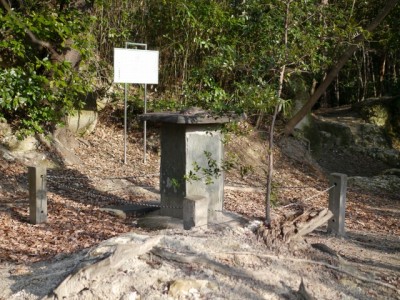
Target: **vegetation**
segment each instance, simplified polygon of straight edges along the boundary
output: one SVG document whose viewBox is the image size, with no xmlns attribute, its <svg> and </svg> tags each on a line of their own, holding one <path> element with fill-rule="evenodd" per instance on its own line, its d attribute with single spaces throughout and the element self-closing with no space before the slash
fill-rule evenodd
<svg viewBox="0 0 400 300">
<path fill-rule="evenodd" d="M 218 111 L 245 111 L 260 127 L 264 115 L 273 111 L 279 99 L 292 100 L 302 91 L 310 93 L 326 75 L 331 65 L 337 61 L 341 52 L 359 36 L 364 38 L 349 59 L 351 60 L 323 94 L 318 105 L 328 106 L 358 102 L 370 97 L 398 93 L 399 58 L 396 47 L 399 37 L 397 27 L 400 13 L 398 7 L 384 20 L 378 30 L 371 33 L 367 27 L 384 5 L 379 1 L 342 0 L 331 3 L 325 0 L 295 1 L 291 0 L 245 1 L 224 0 L 192 1 L 187 0 L 149 1 L 128 0 L 110 1 L 37 0 L 11 1 L 1 0 L 0 29 L 0 77 L 3 83 L 0 88 L 0 115 L 18 128 L 31 132 L 40 132 L 51 127 L 73 111 L 82 107 L 87 93 L 92 90 L 100 91 L 111 84 L 112 72 L 112 52 L 114 47 L 123 47 L 125 41 L 146 42 L 151 49 L 157 49 L 161 51 L 160 83 L 154 96 L 157 109 L 182 107 L 195 105 Z M 74 50 L 79 59 L 71 62 L 69 55 Z M 398 2 L 391 0 L 392 6 Z"/>
<path fill-rule="evenodd" d="M 86 76 L 77 70 L 81 60 L 86 61 L 92 54 L 91 38 L 87 35 L 91 25 L 91 18 L 85 15 L 84 11 L 76 7 L 64 7 L 61 2 L 58 6 L 49 2 L 37 1 L 22 1 L 8 5 L 8 1 L 2 0 L 2 8 L 0 16 L 0 63 L 1 67 L 0 72 L 0 115 L 17 128 L 24 134 L 49 130 L 67 114 L 83 105 L 82 100 L 91 89 L 90 76 Z"/>
</svg>

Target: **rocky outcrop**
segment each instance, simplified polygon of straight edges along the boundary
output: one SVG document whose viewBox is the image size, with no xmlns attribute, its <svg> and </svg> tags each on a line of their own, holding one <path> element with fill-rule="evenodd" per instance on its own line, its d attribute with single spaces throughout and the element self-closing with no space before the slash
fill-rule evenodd
<svg viewBox="0 0 400 300">
<path fill-rule="evenodd" d="M 81 163 L 80 159 L 75 155 L 74 149 L 78 146 L 78 142 L 75 136 L 82 136 L 90 133 L 96 128 L 98 117 L 98 113 L 93 110 L 81 110 L 75 114 L 66 117 L 66 127 L 58 127 L 52 134 L 48 135 L 39 134 L 35 136 L 28 136 L 20 140 L 12 130 L 10 125 L 5 122 L 0 122 L 0 153 L 6 160 L 11 161 L 17 160 L 28 166 L 43 165 L 49 167 L 54 166 L 55 162 L 46 155 L 40 148 L 45 148 L 51 152 L 55 152 L 59 157 L 63 165 L 75 165 Z"/>
<path fill-rule="evenodd" d="M 89 110 L 82 110 L 75 112 L 75 114 L 69 115 L 66 120 L 66 126 L 71 132 L 75 133 L 80 136 L 87 135 L 85 134 L 90 134 L 95 128 L 97 124 L 98 119 L 98 115 L 97 111 Z"/>
<path fill-rule="evenodd" d="M 375 125 L 383 129 L 392 147 L 400 151 L 400 96 L 394 97 L 374 98 L 355 104 L 352 108 L 360 114 L 361 118 L 365 121 L 370 124 Z"/>
<path fill-rule="evenodd" d="M 400 189 L 400 177 L 395 175 L 378 175 L 380 176 L 369 177 L 365 177 L 357 176 L 348 178 L 348 185 L 350 188 L 355 187 L 360 188 L 365 191 L 370 191 L 376 193 L 383 194 L 395 195 L 399 193 Z"/>
<path fill-rule="evenodd" d="M 39 143 L 35 137 L 31 136 L 26 137 L 22 139 L 18 139 L 16 135 L 12 131 L 11 126 L 5 122 L 0 122 L 0 154 L 2 158 L 9 162 L 14 161 L 19 161 L 24 164 L 32 166 L 39 165 L 43 165 L 48 166 L 52 164 L 46 160 L 46 155 L 37 151 Z"/>
<path fill-rule="evenodd" d="M 330 152 L 347 152 L 347 154 L 368 156 L 374 160 L 379 161 L 390 167 L 396 168 L 400 167 L 400 149 L 394 148 L 393 138 L 388 132 L 387 127 L 380 124 L 387 124 L 389 120 L 383 121 L 383 119 L 376 119 L 375 122 L 370 122 L 365 118 L 362 117 L 361 108 L 355 109 L 348 106 L 347 107 L 334 109 L 329 111 L 321 112 L 313 115 L 313 123 L 304 132 L 305 137 L 310 140 L 311 149 L 314 156 L 318 159 Z M 382 113 L 382 117 L 386 116 L 387 118 L 391 115 Z"/>
<path fill-rule="evenodd" d="M 48 155 L 52 152 L 55 152 L 61 160 L 61 163 L 65 165 L 75 165 L 81 163 L 80 159 L 75 155 L 74 150 L 78 145 L 75 135 L 71 131 L 66 128 L 59 128 L 55 130 L 53 134 L 47 136 L 40 134 L 33 136 L 28 136 L 22 139 L 18 139 L 16 135 L 12 131 L 10 125 L 4 122 L 5 123 L 0 123 L 0 155 L 8 161 L 18 161 L 28 166 L 40 166 L 53 167 L 59 163 L 55 161 Z"/>
</svg>

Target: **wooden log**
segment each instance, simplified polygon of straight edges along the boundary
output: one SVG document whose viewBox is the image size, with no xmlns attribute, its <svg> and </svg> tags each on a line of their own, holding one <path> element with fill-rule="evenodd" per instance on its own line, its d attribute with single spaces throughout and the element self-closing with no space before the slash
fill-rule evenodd
<svg viewBox="0 0 400 300">
<path fill-rule="evenodd" d="M 285 217 L 273 220 L 269 228 L 261 227 L 258 230 L 258 235 L 263 238 L 266 245 L 271 248 L 275 247 L 295 241 L 306 235 L 325 223 L 332 218 L 333 214 L 328 208 L 318 211 L 312 209 L 308 210 L 299 215 L 292 214 L 288 221 Z M 296 218 L 292 217 L 296 215 Z"/>
<path fill-rule="evenodd" d="M 327 222 L 332 218 L 333 214 L 331 211 L 326 208 L 326 209 L 322 210 L 317 216 L 312 219 L 299 229 L 297 233 L 293 236 L 291 238 L 287 239 L 287 243 L 288 243 L 292 240 L 294 240 L 304 236 L 305 235 L 311 232 L 320 226 Z"/>
</svg>

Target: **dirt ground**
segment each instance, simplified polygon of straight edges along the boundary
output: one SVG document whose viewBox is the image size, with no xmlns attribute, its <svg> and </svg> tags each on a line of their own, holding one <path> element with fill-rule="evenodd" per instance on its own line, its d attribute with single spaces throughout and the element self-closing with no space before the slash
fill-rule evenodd
<svg viewBox="0 0 400 300">
<path fill-rule="evenodd" d="M 229 223 L 186 231 L 178 229 L 147 230 L 137 226 L 139 216 L 131 215 L 121 216 L 102 209 L 106 207 L 139 203 L 150 205 L 159 199 L 158 188 L 159 159 L 156 129 L 151 129 L 148 139 L 151 146 L 144 165 L 142 154 L 142 136 L 139 130 L 130 132 L 128 143 L 128 165 L 123 164 L 122 129 L 110 123 L 106 115 L 91 135 L 79 139 L 74 151 L 81 164 L 66 166 L 54 155 L 44 151 L 48 157 L 59 162 L 59 167 L 48 171 L 48 201 L 49 219 L 46 224 L 29 225 L 26 173 L 26 167 L 10 158 L 0 157 L 0 299 L 277 299 L 400 299 L 400 193 L 387 193 L 383 190 L 372 191 L 350 185 L 347 193 L 346 236 L 341 238 L 327 234 L 324 226 L 306 236 L 304 240 L 269 250 L 257 234 L 258 220 L 264 216 L 265 145 L 255 132 L 245 137 L 234 137 L 226 148 L 228 153 L 236 153 L 242 167 L 226 173 L 225 210 L 243 215 L 250 221 L 245 224 Z M 327 193 L 318 193 L 328 187 L 327 177 L 307 159 L 294 161 L 277 149 L 274 197 L 274 216 L 282 214 L 296 203 L 306 207 L 323 208 L 327 206 Z"/>
</svg>

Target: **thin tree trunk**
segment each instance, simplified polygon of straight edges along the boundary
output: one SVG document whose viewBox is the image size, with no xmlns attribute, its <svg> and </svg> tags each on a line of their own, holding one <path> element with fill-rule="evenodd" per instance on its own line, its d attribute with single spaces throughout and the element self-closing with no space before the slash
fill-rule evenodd
<svg viewBox="0 0 400 300">
<path fill-rule="evenodd" d="M 285 128 L 285 134 L 290 135 L 293 131 L 295 127 L 311 110 L 313 106 L 318 100 L 336 77 L 345 64 L 356 50 L 358 48 L 358 44 L 362 42 L 366 37 L 362 34 L 361 34 L 354 38 L 354 44 L 349 47 L 342 55 L 337 62 L 332 68 L 327 75 L 325 79 L 319 86 L 314 93 L 307 102 L 288 122 Z M 382 10 L 378 15 L 370 24 L 365 30 L 371 32 L 375 29 L 397 4 L 399 0 L 387 0 L 385 6 Z"/>
<path fill-rule="evenodd" d="M 368 84 L 367 67 L 367 63 L 365 47 L 364 44 L 362 48 L 363 60 L 363 86 L 362 101 L 364 101 L 368 92 Z"/>
<path fill-rule="evenodd" d="M 357 87 L 357 97 L 356 101 L 359 102 L 364 99 L 363 98 L 362 96 L 363 94 L 364 89 L 365 91 L 363 78 L 362 71 L 362 66 L 359 64 L 361 64 L 358 59 L 357 56 L 356 51 L 354 54 L 354 59 L 355 59 L 358 72 L 358 78 L 359 84 Z"/>
<path fill-rule="evenodd" d="M 255 124 L 256 129 L 260 129 L 264 118 L 264 112 L 260 110 L 257 114 L 258 115 L 257 117 L 256 126 Z"/>
<path fill-rule="evenodd" d="M 339 107 L 340 103 L 340 87 L 339 76 L 336 77 L 335 88 L 335 94 L 336 102 L 338 105 Z"/>
<path fill-rule="evenodd" d="M 372 81 L 373 87 L 373 93 L 374 97 L 377 97 L 377 86 L 374 67 L 373 60 L 368 51 L 367 54 L 367 58 L 369 74 L 371 74 Z"/>
<path fill-rule="evenodd" d="M 324 95 L 321 95 L 321 107 L 328 107 L 329 103 L 329 101 L 326 91 L 322 94 Z M 323 81 L 325 79 L 327 74 L 325 73 L 323 77 Z"/>
<path fill-rule="evenodd" d="M 266 213 L 265 224 L 269 226 L 272 220 L 271 217 L 271 199 L 272 189 L 273 167 L 273 163 L 274 133 L 274 129 L 276 118 L 280 111 L 282 106 L 280 99 L 282 92 L 286 67 L 285 63 L 281 69 L 279 79 L 279 85 L 277 95 L 279 103 L 275 107 L 273 116 L 269 132 L 268 160 L 268 172 L 267 176 L 266 199 Z M 289 22 L 289 18 L 290 6 L 291 0 L 286 1 L 285 26 L 284 36 L 285 56 L 285 61 L 287 58 L 288 32 Z"/>
<path fill-rule="evenodd" d="M 273 157 L 274 140 L 273 135 L 274 137 L 274 128 L 277 116 L 281 109 L 281 104 L 277 104 L 275 107 L 273 116 L 270 127 L 269 134 L 268 158 L 268 171 L 267 176 L 266 199 L 266 215 L 265 224 L 271 224 L 271 205 L 272 183 L 274 167 L 273 163 L 274 155 Z M 284 77 L 286 66 L 284 65 L 281 70 L 280 75 L 279 81 L 278 98 L 280 98 L 281 93 L 283 85 Z"/>
<path fill-rule="evenodd" d="M 380 85 L 380 89 L 379 96 L 381 97 L 383 95 L 384 91 L 384 81 L 386 66 L 386 53 L 383 58 L 380 70 L 380 79 L 379 77 Z"/>
<path fill-rule="evenodd" d="M 350 13 L 349 20 L 350 20 L 353 14 L 356 0 L 353 0 L 353 1 Z"/>
</svg>

